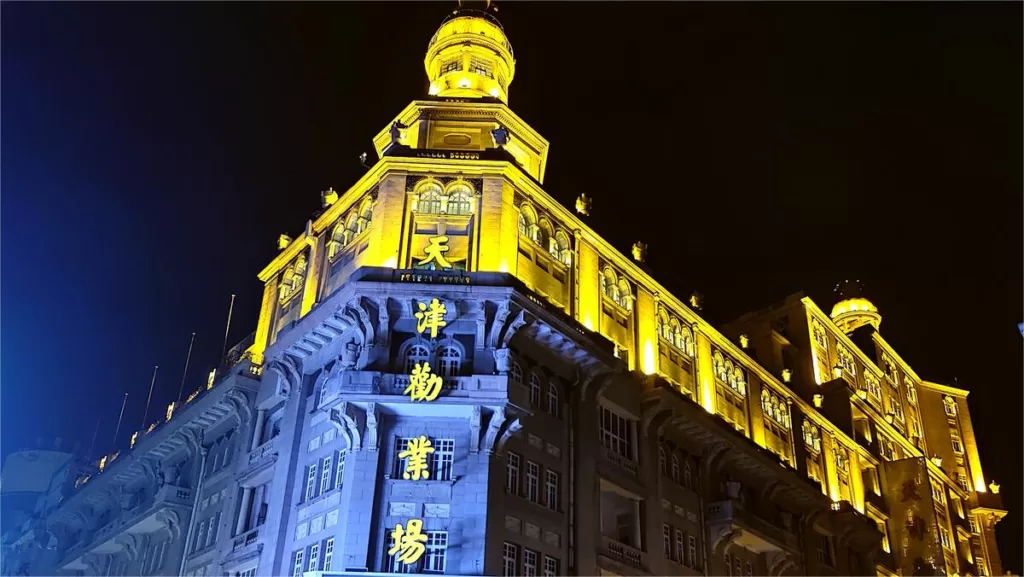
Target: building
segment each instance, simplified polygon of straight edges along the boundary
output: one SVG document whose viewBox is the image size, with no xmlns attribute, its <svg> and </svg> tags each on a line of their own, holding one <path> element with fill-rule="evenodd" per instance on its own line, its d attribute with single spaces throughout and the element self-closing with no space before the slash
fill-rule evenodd
<svg viewBox="0 0 1024 577">
<path fill-rule="evenodd" d="M 55 538 L 57 562 L 35 564 L 35 574 L 256 575 L 330 576 L 399 573 L 463 575 L 876 575 L 1000 572 L 990 525 L 1005 514 L 978 465 L 963 391 L 920 380 L 867 324 L 881 320 L 869 303 L 844 300 L 831 318 L 802 298 L 741 319 L 721 332 L 700 317 L 695 301 L 683 302 L 542 190 L 549 143 L 506 106 L 516 66 L 510 42 L 488 7 L 459 9 L 443 22 L 426 49 L 429 96 L 413 102 L 373 138 L 379 160 L 345 193 L 324 192 L 324 210 L 295 238 L 281 236 L 279 254 L 258 276 L 266 285 L 258 327 L 240 360 L 185 403 L 169 407 L 164 423 L 140 434 L 129 451 L 104 458 L 95 473 L 39 525 Z M 881 387 L 883 372 L 861 347 L 884 352 L 916 385 L 914 401 L 900 405 L 902 429 L 860 393 Z M 957 484 L 960 467 L 968 478 L 968 489 Z"/>
</svg>

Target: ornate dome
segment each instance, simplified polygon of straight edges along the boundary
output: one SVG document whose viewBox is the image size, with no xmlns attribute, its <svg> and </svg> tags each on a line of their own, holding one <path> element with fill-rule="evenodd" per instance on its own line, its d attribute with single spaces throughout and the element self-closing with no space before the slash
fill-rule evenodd
<svg viewBox="0 0 1024 577">
<path fill-rule="evenodd" d="M 507 104 L 508 98 L 508 87 L 514 76 L 515 62 L 511 46 L 501 25 L 492 13 L 495 9 L 490 1 L 475 2 L 460 0 L 458 9 L 445 19 L 430 41 L 424 63 L 430 85 L 429 94 L 446 97 L 496 98 Z"/>
<path fill-rule="evenodd" d="M 844 332 L 849 333 L 863 325 L 870 325 L 878 331 L 881 321 L 881 317 L 876 306 L 867 299 L 861 296 L 862 287 L 859 282 L 846 280 L 839 284 L 835 289 L 842 299 L 834 305 L 830 316 L 834 323 Z"/>
</svg>

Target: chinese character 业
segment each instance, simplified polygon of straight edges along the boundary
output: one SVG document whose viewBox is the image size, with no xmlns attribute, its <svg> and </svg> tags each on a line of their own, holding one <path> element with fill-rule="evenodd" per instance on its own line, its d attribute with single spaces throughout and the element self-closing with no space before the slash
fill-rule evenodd
<svg viewBox="0 0 1024 577">
<path fill-rule="evenodd" d="M 428 362 L 423 362 L 415 365 L 410 376 L 410 382 L 402 394 L 409 394 L 411 401 L 434 401 L 438 396 L 442 387 L 443 382 L 440 376 L 431 373 L 431 369 Z"/>
<path fill-rule="evenodd" d="M 444 253 L 448 252 L 451 248 L 448 244 L 448 236 L 443 236 L 430 237 L 427 245 L 424 250 L 426 256 L 420 260 L 420 265 L 426 265 L 432 262 L 436 262 L 438 266 L 444 269 L 448 269 L 452 268 L 452 264 L 444 257 Z"/>
<path fill-rule="evenodd" d="M 400 459 L 407 459 L 403 479 L 418 481 L 417 480 L 429 478 L 429 472 L 427 468 L 427 456 L 435 451 L 429 439 L 422 435 L 417 439 L 415 438 L 408 440 L 408 447 L 402 451 L 398 455 Z"/>
<path fill-rule="evenodd" d="M 417 321 L 417 332 L 422 333 L 429 328 L 431 338 L 436 338 L 438 329 L 447 326 L 443 316 L 447 313 L 446 306 L 437 299 L 433 298 L 429 305 L 422 302 L 418 303 L 419 311 L 414 314 Z"/>
<path fill-rule="evenodd" d="M 422 520 L 416 519 L 410 519 L 407 523 L 407 527 L 403 528 L 401 524 L 397 524 L 391 534 L 393 544 L 387 554 L 392 555 L 398 554 L 397 561 L 406 564 L 412 564 L 417 562 L 425 552 L 425 544 L 428 536 L 422 532 Z"/>
</svg>

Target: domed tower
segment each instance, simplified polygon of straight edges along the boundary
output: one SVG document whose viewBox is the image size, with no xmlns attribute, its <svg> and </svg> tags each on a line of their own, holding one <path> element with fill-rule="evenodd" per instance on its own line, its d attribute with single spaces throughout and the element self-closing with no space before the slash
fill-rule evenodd
<svg viewBox="0 0 1024 577">
<path fill-rule="evenodd" d="M 834 323 L 847 334 L 864 325 L 871 325 L 877 332 L 881 322 L 881 317 L 876 306 L 867 299 L 862 296 L 862 288 L 859 282 L 846 280 L 838 284 L 835 290 L 839 293 L 841 300 L 834 305 L 830 316 Z"/>
<path fill-rule="evenodd" d="M 493 14 L 496 9 L 489 0 L 478 2 L 459 0 L 459 8 L 445 19 L 430 41 L 424 63 L 430 85 L 429 94 L 438 96 L 462 98 L 496 98 L 507 105 L 508 99 L 508 87 L 514 77 L 515 63 L 511 46 L 502 27 Z"/>
</svg>

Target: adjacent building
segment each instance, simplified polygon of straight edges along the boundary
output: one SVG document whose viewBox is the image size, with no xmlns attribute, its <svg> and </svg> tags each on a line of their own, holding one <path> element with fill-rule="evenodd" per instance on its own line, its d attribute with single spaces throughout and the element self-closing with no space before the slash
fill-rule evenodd
<svg viewBox="0 0 1024 577">
<path fill-rule="evenodd" d="M 296 238 L 282 237 L 278 256 L 258 276 L 266 285 L 258 327 L 241 355 L 186 402 L 169 407 L 163 423 L 137 435 L 131 448 L 103 459 L 58 508 L 38 520 L 38 529 L 54 539 L 55 554 L 31 567 L 36 575 L 286 575 L 310 577 L 402 573 L 461 575 L 865 575 L 1002 573 L 991 527 L 1005 514 L 980 467 L 963 390 L 922 380 L 880 336 L 878 311 L 865 299 L 846 298 L 828 316 L 801 296 L 739 320 L 720 331 L 701 318 L 696 300 L 681 301 L 542 189 L 549 143 L 506 106 L 516 67 L 511 44 L 487 6 L 480 10 L 459 7 L 430 39 L 425 60 L 430 96 L 413 102 L 373 139 L 379 160 L 345 193 L 324 192 L 324 209 Z"/>
</svg>

